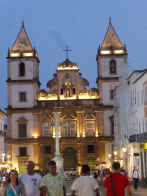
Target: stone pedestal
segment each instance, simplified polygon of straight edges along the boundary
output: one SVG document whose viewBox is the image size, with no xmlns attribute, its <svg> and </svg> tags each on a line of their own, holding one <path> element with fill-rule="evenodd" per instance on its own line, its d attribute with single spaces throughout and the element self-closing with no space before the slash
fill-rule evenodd
<svg viewBox="0 0 147 196">
<path fill-rule="evenodd" d="M 52 160 L 56 162 L 57 170 L 57 171 L 59 175 L 63 175 L 63 162 L 64 160 L 61 156 L 57 155 L 52 159 Z"/>
</svg>

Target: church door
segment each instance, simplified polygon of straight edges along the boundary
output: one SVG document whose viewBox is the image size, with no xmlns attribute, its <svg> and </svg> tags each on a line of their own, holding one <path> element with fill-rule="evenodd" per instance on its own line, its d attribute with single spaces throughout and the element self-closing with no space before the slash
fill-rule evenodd
<svg viewBox="0 0 147 196">
<path fill-rule="evenodd" d="M 76 168 L 76 151 L 72 148 L 66 148 L 63 152 L 64 165 L 64 169 Z"/>
</svg>

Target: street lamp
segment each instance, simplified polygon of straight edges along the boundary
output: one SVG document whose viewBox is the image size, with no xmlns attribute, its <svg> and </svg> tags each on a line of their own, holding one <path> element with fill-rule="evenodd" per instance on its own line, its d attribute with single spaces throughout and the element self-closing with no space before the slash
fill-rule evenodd
<svg viewBox="0 0 147 196">
<path fill-rule="evenodd" d="M 114 155 L 116 156 L 118 152 L 116 151 L 114 151 Z"/>
<path fill-rule="evenodd" d="M 113 156 L 110 154 L 108 154 L 108 157 L 111 158 Z"/>
</svg>

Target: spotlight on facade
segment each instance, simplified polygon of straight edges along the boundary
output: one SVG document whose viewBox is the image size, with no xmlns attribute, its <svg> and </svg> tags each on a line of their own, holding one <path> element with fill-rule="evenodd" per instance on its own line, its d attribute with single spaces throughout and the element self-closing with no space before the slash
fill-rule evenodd
<svg viewBox="0 0 147 196">
<path fill-rule="evenodd" d="M 110 154 L 108 154 L 108 156 L 110 159 L 112 155 Z"/>
<path fill-rule="evenodd" d="M 127 150 L 126 148 L 123 148 L 123 149 L 124 154 Z"/>
</svg>

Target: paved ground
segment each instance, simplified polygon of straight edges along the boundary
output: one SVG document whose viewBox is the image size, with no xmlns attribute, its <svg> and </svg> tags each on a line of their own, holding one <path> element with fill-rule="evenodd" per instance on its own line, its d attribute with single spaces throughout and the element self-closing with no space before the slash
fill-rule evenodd
<svg viewBox="0 0 147 196">
<path fill-rule="evenodd" d="M 131 185 L 131 190 L 133 194 L 133 196 L 147 196 L 147 187 L 146 189 L 139 187 L 138 188 L 137 192 L 136 190 L 135 192 L 133 188 Z M 72 181 L 66 181 L 66 184 L 67 196 L 70 196 L 70 190 L 71 184 L 74 182 Z M 104 196 L 104 191 L 102 186 L 100 186 L 100 195 L 103 196 Z M 125 195 L 127 196 L 127 194 Z"/>
<path fill-rule="evenodd" d="M 133 187 L 131 187 L 131 188 L 133 195 L 134 196 L 147 196 L 147 187 L 146 189 L 139 187 L 137 191 L 134 191 Z M 70 188 L 73 181 L 66 181 L 67 196 L 70 196 Z M 101 196 L 104 196 L 103 189 L 104 188 L 100 187 L 100 192 Z M 2 187 L 0 187 L 0 196 L 2 196 Z M 127 194 L 125 195 L 127 196 Z"/>
</svg>

